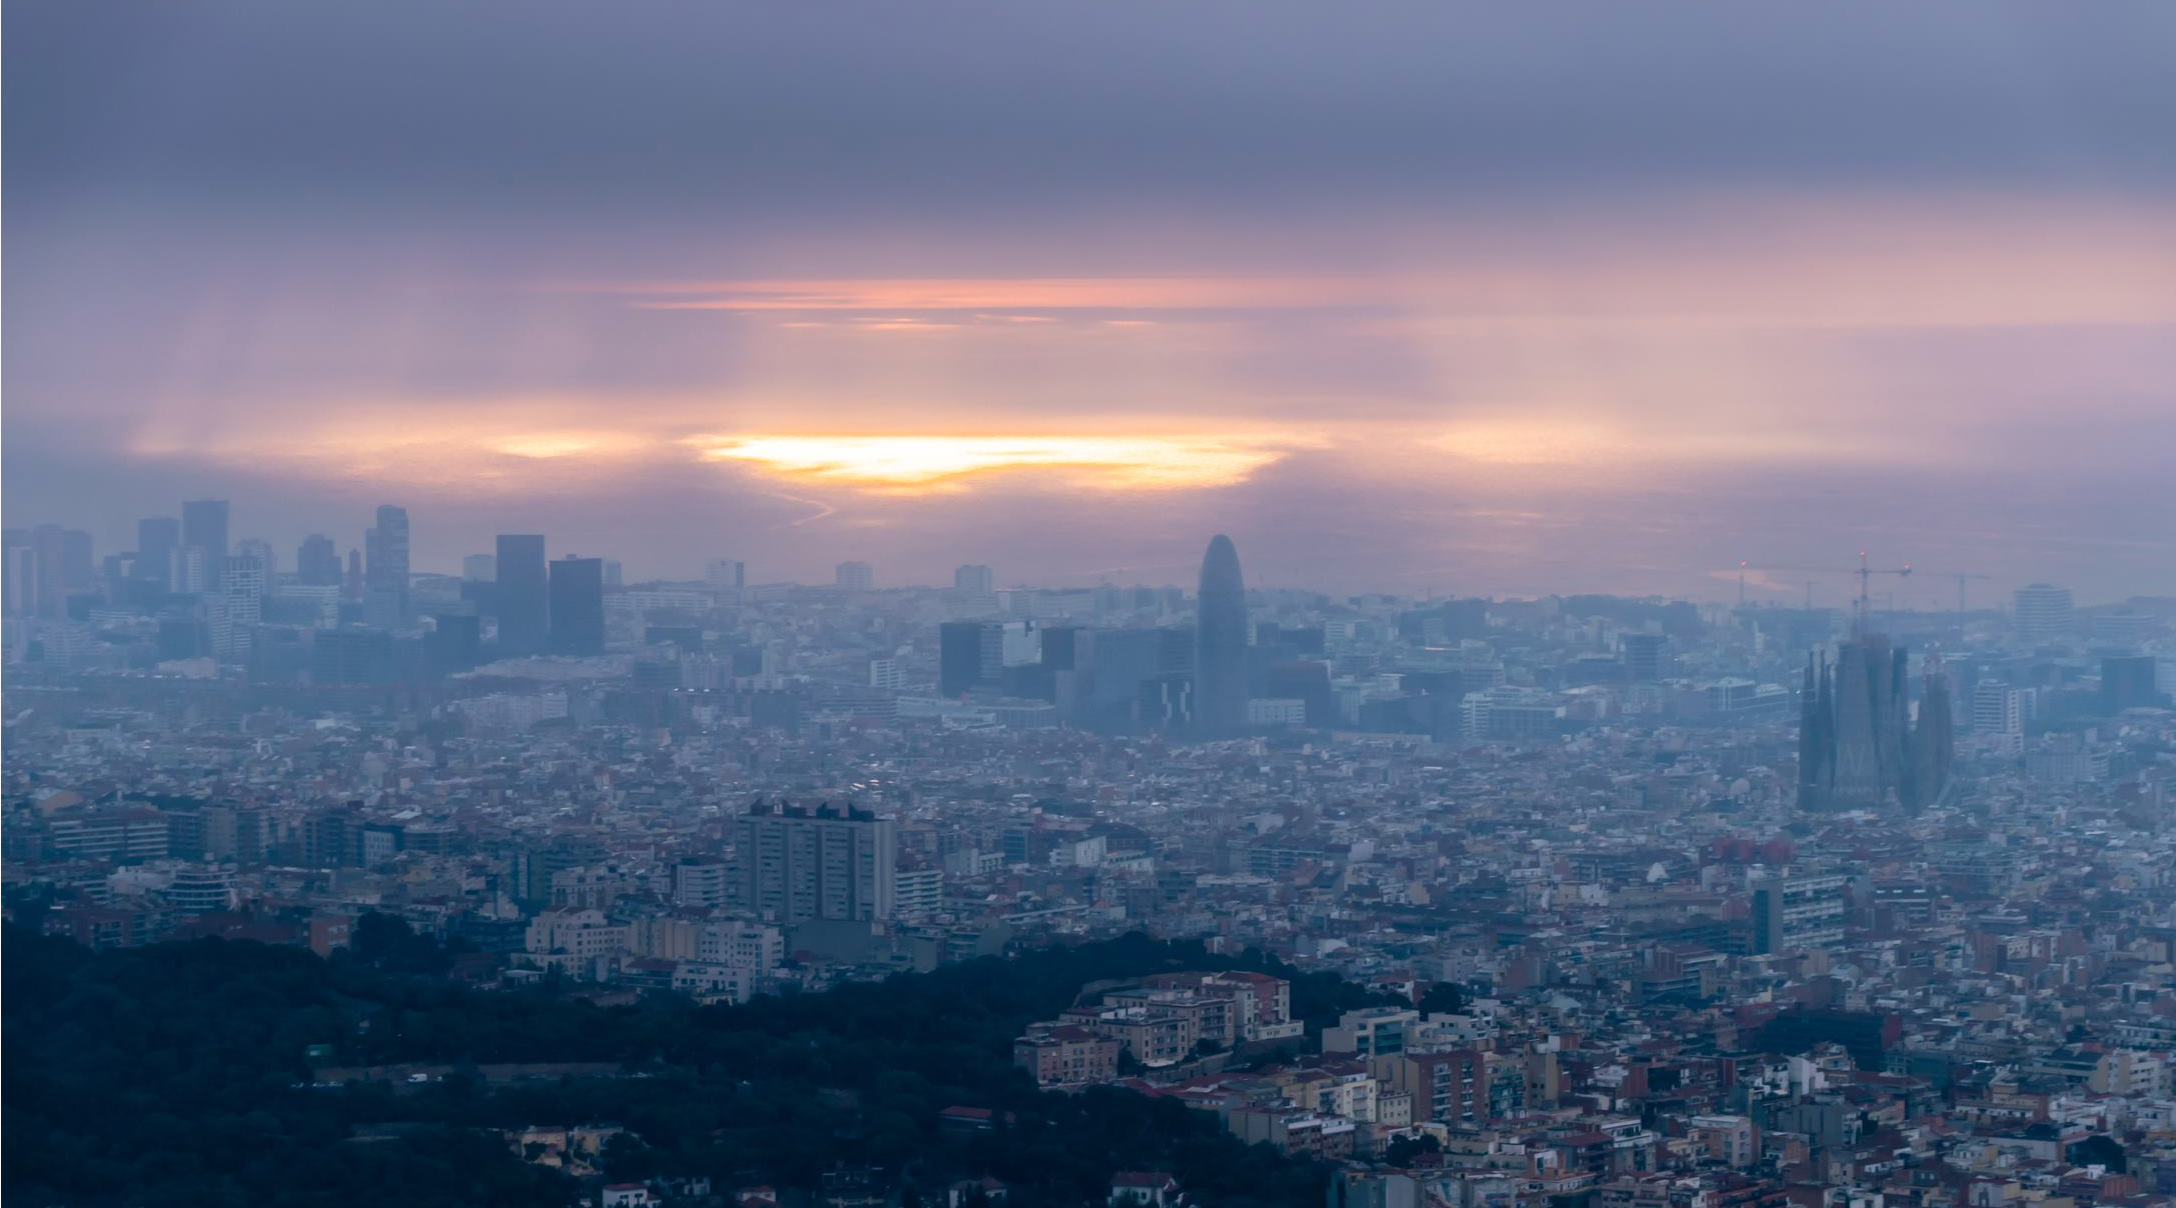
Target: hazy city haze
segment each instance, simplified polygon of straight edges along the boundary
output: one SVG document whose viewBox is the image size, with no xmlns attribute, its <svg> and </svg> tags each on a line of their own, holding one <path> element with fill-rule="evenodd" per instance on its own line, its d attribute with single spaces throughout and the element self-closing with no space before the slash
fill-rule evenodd
<svg viewBox="0 0 2176 1208">
<path fill-rule="evenodd" d="M 2176 3 L 1332 0 L 641 0 L 15 0 L 4 8 L 5 412 L 0 442 L 0 1197 L 91 1208 L 2176 1208 Z"/>
<path fill-rule="evenodd" d="M 2176 109 L 2176 19 L 2165 6 L 1844 5 L 1756 15 L 1732 4 L 1546 9 L 1448 4 L 870 8 L 855 22 L 750 6 L 13 6 L 7 18 L 6 504 L 13 523 L 89 523 L 107 550 L 171 498 L 231 495 L 238 529 L 289 547 L 313 530 L 345 535 L 387 497 L 417 514 L 416 568 L 450 570 L 500 531 L 551 531 L 578 549 L 613 547 L 637 576 L 690 574 L 687 534 L 705 533 L 779 577 L 815 578 L 841 558 L 878 559 L 892 581 L 933 581 L 968 556 L 995 558 L 1017 582 L 1186 581 L 1203 531 L 1231 531 L 1259 584 L 1530 592 L 1586 588 L 1724 595 L 1737 562 L 1826 564 L 1869 544 L 1934 567 L 2071 583 L 2090 599 L 2176 589 L 2176 158 L 2164 116 Z M 1803 583 L 1754 579 L 1753 591 L 1795 599 Z"/>
</svg>

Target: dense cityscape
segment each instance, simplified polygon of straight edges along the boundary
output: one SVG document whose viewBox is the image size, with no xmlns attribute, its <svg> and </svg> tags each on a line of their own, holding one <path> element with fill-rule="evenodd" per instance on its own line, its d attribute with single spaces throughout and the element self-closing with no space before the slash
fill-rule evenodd
<svg viewBox="0 0 2176 1208">
<path fill-rule="evenodd" d="M 358 548 L 313 534 L 292 554 L 231 533 L 229 503 L 204 499 L 140 523 L 136 550 L 98 556 L 87 533 L 51 524 L 6 533 L 6 896 L 11 925 L 102 953 L 209 940 L 297 947 L 340 964 L 398 934 L 436 954 L 429 977 L 495 995 L 627 1005 L 662 997 L 733 1008 L 1001 957 L 1147 937 L 1198 946 L 1197 968 L 1149 967 L 1068 987 L 991 1058 L 1051 1094 L 1109 1087 L 1182 1105 L 1236 1140 L 1302 1163 L 1331 1205 L 1839 1206 L 2168 1204 L 2176 1195 L 2171 795 L 2176 792 L 2176 600 L 2081 605 L 2047 583 L 1943 612 L 1880 608 L 1866 560 L 1848 610 L 1589 596 L 1418 599 L 1245 588 L 1242 550 L 1216 536 L 1192 585 L 1008 588 L 992 565 L 961 565 L 948 587 L 890 587 L 873 564 L 842 562 L 831 584 L 774 583 L 722 556 L 683 581 L 627 582 L 609 557 L 548 556 L 545 535 L 505 534 L 450 575 L 412 567 L 408 511 L 382 506 Z M 932 1139 L 1012 1128 L 996 1101 L 931 1102 L 905 1158 L 840 1148 L 818 1178 L 749 1156 L 625 1178 L 638 1125 L 586 1115 L 505 1124 L 505 1149 L 596 1204 L 997 1202 L 1008 1182 Z M 309 1095 L 430 1090 L 478 1054 L 387 1063 L 332 1037 L 280 1060 Z M 1107 1170 L 1111 1203 L 1245 1202 L 1187 1186 L 1187 1170 Z M 643 1061 L 557 1067 L 543 1050 L 521 1058 L 569 1079 L 642 1076 Z M 1293 980 L 1330 976 L 1348 997 L 1313 995 L 1296 1010 Z"/>
<path fill-rule="evenodd" d="M 0 1197 L 27 1208 L 2176 1208 L 2176 4 L 1693 0 L 927 0 L 887 4 L 710 0 L 8 0 L 0 46 L 0 277 Z"/>
</svg>

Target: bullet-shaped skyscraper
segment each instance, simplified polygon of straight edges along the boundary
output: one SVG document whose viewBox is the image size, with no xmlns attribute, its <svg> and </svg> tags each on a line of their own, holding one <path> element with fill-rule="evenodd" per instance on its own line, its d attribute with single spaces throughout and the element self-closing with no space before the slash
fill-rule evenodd
<svg viewBox="0 0 2176 1208">
<path fill-rule="evenodd" d="M 1248 631 L 1244 581 L 1236 549 L 1228 536 L 1219 534 L 1211 540 L 1202 563 L 1198 594 L 1194 692 L 1192 702 L 1196 733 L 1205 738 L 1229 737 L 1245 732 L 1247 719 L 1247 645 Z"/>
</svg>

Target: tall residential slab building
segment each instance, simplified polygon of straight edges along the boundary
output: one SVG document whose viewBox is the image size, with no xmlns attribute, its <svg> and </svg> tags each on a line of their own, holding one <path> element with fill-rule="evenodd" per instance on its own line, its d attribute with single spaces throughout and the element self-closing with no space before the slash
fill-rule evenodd
<svg viewBox="0 0 2176 1208">
<path fill-rule="evenodd" d="M 1236 549 L 1229 537 L 1219 534 L 1211 540 L 1202 563 L 1199 582 L 1194 683 L 1191 705 L 1195 732 L 1205 738 L 1231 737 L 1247 729 L 1247 651 L 1248 631 L 1244 581 Z"/>
<path fill-rule="evenodd" d="M 365 596 L 366 613 L 372 624 L 385 628 L 393 628 L 410 620 L 410 584 L 411 580 L 409 519 L 405 508 L 384 504 L 376 510 L 376 522 L 366 535 Z"/>
<path fill-rule="evenodd" d="M 735 822 L 733 871 L 728 886 L 728 902 L 734 908 L 759 912 L 765 920 L 788 924 L 813 920 L 863 921 L 892 918 L 896 910 L 897 841 L 894 821 L 846 806 L 793 807 L 759 803 Z"/>
<path fill-rule="evenodd" d="M 2068 588 L 2042 583 L 2036 583 L 2016 590 L 2014 597 L 2016 630 L 2020 641 L 2029 645 L 2045 642 L 2070 633 L 2074 626 L 2074 607 L 2072 591 Z"/>
<path fill-rule="evenodd" d="M 994 572 L 990 566 L 982 564 L 968 564 L 956 568 L 954 590 L 959 594 L 969 596 L 985 596 L 993 594 L 995 589 Z"/>
</svg>

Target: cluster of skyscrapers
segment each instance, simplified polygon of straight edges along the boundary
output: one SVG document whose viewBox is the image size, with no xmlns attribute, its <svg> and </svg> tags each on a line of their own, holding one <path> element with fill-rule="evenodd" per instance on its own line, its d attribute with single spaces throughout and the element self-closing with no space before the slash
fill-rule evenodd
<svg viewBox="0 0 2176 1208">
<path fill-rule="evenodd" d="M 127 610 L 160 616 L 162 653 L 173 658 L 243 658 L 257 626 L 275 618 L 316 631 L 310 654 L 319 682 L 352 682 L 388 678 L 392 632 L 423 628 L 435 659 L 451 668 L 481 662 L 482 619 L 496 618 L 500 655 L 599 655 L 605 650 L 605 560 L 571 556 L 549 563 L 542 535 L 501 535 L 494 555 L 469 558 L 458 606 L 432 605 L 427 618 L 416 601 L 409 512 L 396 504 L 379 506 L 361 544 L 343 559 L 332 537 L 312 533 L 299 544 L 291 572 L 283 573 L 273 546 L 259 538 L 230 542 L 230 504 L 225 499 L 184 502 L 179 517 L 147 517 L 137 524 L 137 548 L 96 558 L 90 532 L 51 524 L 6 532 L 1 542 L 7 617 L 49 621 L 86 620 L 99 610 Z"/>
<path fill-rule="evenodd" d="M 1251 680 L 1258 670 L 1275 679 L 1275 669 L 1253 667 L 1257 653 L 1266 658 L 1280 650 L 1273 644 L 1252 645 L 1243 574 L 1231 538 L 1220 534 L 1211 541 L 1201 567 L 1194 629 L 1100 629 L 1071 626 L 1039 626 L 1027 621 L 990 619 L 946 622 L 939 629 L 939 692 L 954 699 L 982 691 L 1001 696 L 1056 701 L 1065 715 L 1092 725 L 1114 713 L 1128 713 L 1144 727 L 1205 738 L 1234 737 L 1250 729 Z M 955 594 L 967 600 L 990 596 L 994 581 L 990 566 L 962 565 L 955 574 Z"/>
</svg>

